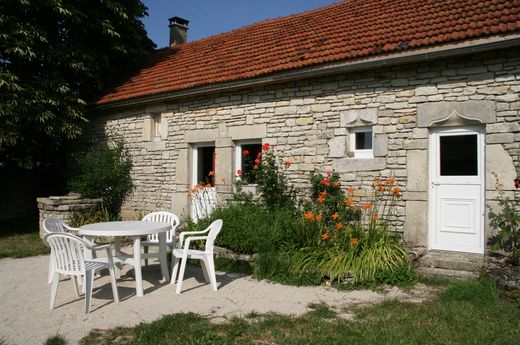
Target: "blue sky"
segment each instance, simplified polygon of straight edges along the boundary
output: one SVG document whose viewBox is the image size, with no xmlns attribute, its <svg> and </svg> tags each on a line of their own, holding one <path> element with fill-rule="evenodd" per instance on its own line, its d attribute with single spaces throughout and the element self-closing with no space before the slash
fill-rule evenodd
<svg viewBox="0 0 520 345">
<path fill-rule="evenodd" d="M 143 19 L 149 37 L 156 43 L 158 48 L 166 47 L 169 42 L 168 18 L 176 16 L 189 20 L 188 40 L 192 41 L 242 27 L 263 20 L 302 12 L 340 1 L 338 0 L 264 0 L 260 1 L 244 0 L 142 0 L 148 8 L 149 16 Z"/>
</svg>

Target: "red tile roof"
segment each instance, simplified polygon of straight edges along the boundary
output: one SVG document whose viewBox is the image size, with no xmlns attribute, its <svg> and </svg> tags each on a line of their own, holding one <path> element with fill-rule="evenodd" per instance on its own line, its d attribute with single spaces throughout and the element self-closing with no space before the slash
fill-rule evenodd
<svg viewBox="0 0 520 345">
<path fill-rule="evenodd" d="M 391 53 L 435 46 L 483 37 L 520 33 L 520 0 L 347 0 L 329 6 L 298 14 L 265 21 L 222 34 L 154 52 L 147 63 L 124 81 L 108 89 L 93 103 L 100 105 L 113 102 L 227 82 L 254 78 L 285 71 L 335 62 L 352 60 Z"/>
</svg>

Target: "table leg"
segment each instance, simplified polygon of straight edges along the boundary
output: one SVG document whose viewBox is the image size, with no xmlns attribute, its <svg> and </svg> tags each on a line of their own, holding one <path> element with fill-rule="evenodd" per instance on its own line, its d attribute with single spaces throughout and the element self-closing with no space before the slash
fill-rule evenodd
<svg viewBox="0 0 520 345">
<path fill-rule="evenodd" d="M 133 262 L 135 279 L 136 289 L 136 296 L 141 297 L 144 295 L 143 290 L 142 278 L 141 265 L 141 236 L 133 236 L 133 242 L 134 248 L 133 246 L 134 255 Z"/>
<path fill-rule="evenodd" d="M 159 240 L 159 257 L 162 275 L 165 282 L 167 282 L 170 280 L 168 267 L 167 260 L 167 253 L 166 236 L 166 232 L 162 232 L 158 234 Z"/>
</svg>

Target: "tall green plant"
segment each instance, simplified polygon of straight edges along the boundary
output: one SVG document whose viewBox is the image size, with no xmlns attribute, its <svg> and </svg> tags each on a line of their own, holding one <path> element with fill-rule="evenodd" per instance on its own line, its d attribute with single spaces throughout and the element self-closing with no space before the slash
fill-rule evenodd
<svg viewBox="0 0 520 345">
<path fill-rule="evenodd" d="M 132 162 L 125 148 L 122 140 L 118 139 L 114 139 L 106 144 L 97 143 L 87 150 L 76 154 L 74 158 L 77 166 L 77 172 L 69 179 L 69 189 L 74 192 L 78 192 L 87 197 L 102 198 L 104 205 L 111 215 L 117 215 L 120 211 L 121 206 L 125 197 L 131 190 L 133 185 L 130 174 L 132 166 Z"/>
<path fill-rule="evenodd" d="M 513 181 L 515 190 L 514 189 L 512 198 L 506 196 L 499 183 L 496 174 L 497 182 L 497 189 L 499 193 L 498 201 L 500 208 L 497 212 L 491 211 L 489 213 L 490 224 L 494 229 L 498 230 L 498 234 L 490 239 L 491 244 L 493 249 L 501 249 L 510 254 L 510 262 L 516 266 L 520 265 L 520 164 L 517 168 L 517 178 Z"/>
</svg>

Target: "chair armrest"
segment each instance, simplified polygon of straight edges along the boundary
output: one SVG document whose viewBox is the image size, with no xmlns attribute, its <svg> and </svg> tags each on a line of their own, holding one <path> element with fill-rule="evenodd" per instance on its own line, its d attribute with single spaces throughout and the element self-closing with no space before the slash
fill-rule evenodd
<svg viewBox="0 0 520 345">
<path fill-rule="evenodd" d="M 182 248 L 182 244 L 184 241 L 185 234 L 186 235 L 203 234 L 208 232 L 209 231 L 209 227 L 206 229 L 201 231 L 197 231 L 181 232 L 179 236 L 179 242 L 178 244 L 179 248 Z"/>
<path fill-rule="evenodd" d="M 71 232 L 76 233 L 79 231 L 79 228 L 74 228 L 66 224 L 62 223 L 63 226 L 66 230 Z"/>
<path fill-rule="evenodd" d="M 192 241 L 203 240 L 207 240 L 208 238 L 208 236 L 191 236 L 186 239 L 185 244 L 182 248 L 183 249 L 189 249 L 190 242 Z"/>
</svg>

